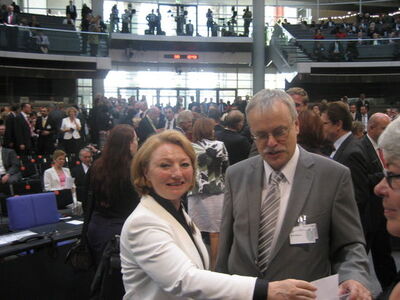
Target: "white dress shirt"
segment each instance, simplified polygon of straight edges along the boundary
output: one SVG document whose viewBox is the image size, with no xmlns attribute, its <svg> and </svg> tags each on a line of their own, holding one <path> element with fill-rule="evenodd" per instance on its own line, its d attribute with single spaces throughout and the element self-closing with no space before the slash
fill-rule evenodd
<svg viewBox="0 0 400 300">
<path fill-rule="evenodd" d="M 276 244 L 279 234 L 281 230 L 284 218 L 287 208 L 290 194 L 292 189 L 294 177 L 295 172 L 299 157 L 299 150 L 297 145 L 295 151 L 292 157 L 287 163 L 280 171 L 282 172 L 285 177 L 285 179 L 281 181 L 279 185 L 280 191 L 280 202 L 279 215 L 277 221 L 273 239 L 271 246 L 270 253 L 272 252 Z M 262 192 L 262 202 L 266 197 L 267 193 L 269 189 L 268 184 L 271 174 L 274 170 L 268 164 L 264 159 L 264 184 Z"/>
</svg>

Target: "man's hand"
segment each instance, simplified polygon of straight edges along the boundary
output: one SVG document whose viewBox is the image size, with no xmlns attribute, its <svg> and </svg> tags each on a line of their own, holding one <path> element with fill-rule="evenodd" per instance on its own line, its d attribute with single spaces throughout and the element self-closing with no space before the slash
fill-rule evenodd
<svg viewBox="0 0 400 300">
<path fill-rule="evenodd" d="M 44 131 L 41 131 L 41 135 L 42 135 L 46 136 L 50 134 L 50 132 L 46 130 L 42 130 Z"/>
<path fill-rule="evenodd" d="M 290 300 L 303 299 L 301 300 L 315 299 L 316 295 L 315 293 L 316 289 L 313 285 L 305 281 L 298 280 L 292 279 L 289 279 L 281 281 L 270 282 L 268 286 L 268 296 L 267 300 Z"/>
<path fill-rule="evenodd" d="M 10 174 L 5 174 L 1 179 L 2 184 L 6 184 L 8 181 L 10 177 Z"/>
<path fill-rule="evenodd" d="M 26 145 L 23 144 L 19 145 L 20 150 L 25 150 L 25 146 Z"/>
<path fill-rule="evenodd" d="M 351 300 L 371 300 L 372 298 L 370 291 L 357 281 L 353 280 L 346 280 L 339 285 L 339 295 L 342 295 L 350 293 L 348 298 L 346 299 Z"/>
</svg>

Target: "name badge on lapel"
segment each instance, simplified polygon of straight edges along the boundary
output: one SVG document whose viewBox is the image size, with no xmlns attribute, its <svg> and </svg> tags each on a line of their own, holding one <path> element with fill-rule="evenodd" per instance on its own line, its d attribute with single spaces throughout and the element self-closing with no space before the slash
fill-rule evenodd
<svg viewBox="0 0 400 300">
<path fill-rule="evenodd" d="M 298 219 L 298 224 L 300 225 L 293 227 L 293 228 L 290 234 L 290 244 L 292 245 L 303 244 L 310 244 L 315 243 L 318 238 L 318 233 L 317 226 L 315 223 L 311 224 L 306 224 L 307 219 L 306 215 L 301 215 Z"/>
</svg>

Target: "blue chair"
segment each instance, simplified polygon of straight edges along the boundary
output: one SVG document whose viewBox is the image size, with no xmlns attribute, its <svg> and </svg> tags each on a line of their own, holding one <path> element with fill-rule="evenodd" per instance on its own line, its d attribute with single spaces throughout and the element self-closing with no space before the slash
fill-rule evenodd
<svg viewBox="0 0 400 300">
<path fill-rule="evenodd" d="M 52 192 L 42 193 L 10 197 L 6 199 L 7 205 L 10 230 L 22 230 L 37 226 L 55 223 L 59 222 L 59 215 L 57 209 L 56 195 Z"/>
</svg>

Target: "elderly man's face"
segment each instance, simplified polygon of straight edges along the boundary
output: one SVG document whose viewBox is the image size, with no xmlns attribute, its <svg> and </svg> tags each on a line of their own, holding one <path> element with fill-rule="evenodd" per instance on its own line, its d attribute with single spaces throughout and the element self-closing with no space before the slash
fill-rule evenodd
<svg viewBox="0 0 400 300">
<path fill-rule="evenodd" d="M 80 154 L 80 159 L 85 165 L 90 166 L 92 162 L 92 153 L 88 151 L 82 151 Z"/>
<path fill-rule="evenodd" d="M 248 122 L 252 133 L 255 138 L 257 149 L 260 154 L 267 163 L 275 170 L 281 170 L 292 157 L 295 151 L 299 129 L 298 123 L 297 119 L 293 120 L 287 105 L 281 102 L 277 102 L 270 110 L 261 112 L 256 108 L 250 111 L 248 115 Z"/>
<path fill-rule="evenodd" d="M 384 214 L 387 220 L 387 229 L 389 233 L 395 236 L 400 237 L 400 161 L 398 160 L 387 164 L 386 168 L 389 173 L 390 179 L 383 178 L 377 186 L 374 187 L 375 194 L 383 199 Z"/>
</svg>

